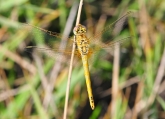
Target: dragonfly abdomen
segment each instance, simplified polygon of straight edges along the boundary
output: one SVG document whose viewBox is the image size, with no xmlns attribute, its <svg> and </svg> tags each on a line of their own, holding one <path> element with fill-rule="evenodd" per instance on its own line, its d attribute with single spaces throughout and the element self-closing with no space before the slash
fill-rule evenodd
<svg viewBox="0 0 165 119">
<path fill-rule="evenodd" d="M 87 90 L 89 99 L 90 105 L 93 111 L 94 107 L 95 108 L 93 96 L 91 85 L 90 77 L 88 63 L 87 55 L 82 55 L 82 59 L 84 71 L 86 82 Z"/>
</svg>

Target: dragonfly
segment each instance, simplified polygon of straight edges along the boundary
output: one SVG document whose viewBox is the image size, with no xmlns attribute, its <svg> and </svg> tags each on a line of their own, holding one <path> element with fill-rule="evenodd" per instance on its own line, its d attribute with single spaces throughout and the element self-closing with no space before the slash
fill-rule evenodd
<svg viewBox="0 0 165 119">
<path fill-rule="evenodd" d="M 132 36 L 127 37 L 122 39 L 112 41 L 105 43 L 104 43 L 100 40 L 100 36 L 104 33 L 106 32 L 109 33 L 111 32 L 112 33 L 115 27 L 123 25 L 126 20 L 132 13 L 133 12 L 129 11 L 111 24 L 106 27 L 101 31 L 95 34 L 94 37 L 92 37 L 88 38 L 86 34 L 87 32 L 86 27 L 80 24 L 74 27 L 73 32 L 75 36 L 75 41 L 76 49 L 75 54 L 81 57 L 84 70 L 84 72 L 86 83 L 87 91 L 90 105 L 92 110 L 94 110 L 95 107 L 93 94 L 92 92 L 90 75 L 89 70 L 89 59 L 91 55 L 91 54 L 95 54 L 93 53 L 100 50 L 100 49 L 104 49 L 108 50 L 109 49 L 113 49 L 116 43 L 122 44 L 123 43 L 132 38 Z M 67 49 L 61 50 L 49 48 L 44 48 L 36 46 L 28 46 L 25 48 L 29 49 L 33 49 L 33 48 L 45 53 L 48 53 L 54 56 L 59 57 L 56 55 L 51 54 L 51 53 L 58 54 L 58 55 L 63 53 L 64 54 L 71 54 L 71 49 Z M 46 30 L 39 27 L 33 26 L 32 26 L 41 31 L 45 32 L 50 35 L 56 37 L 61 38 L 61 37 L 58 33 Z"/>
</svg>

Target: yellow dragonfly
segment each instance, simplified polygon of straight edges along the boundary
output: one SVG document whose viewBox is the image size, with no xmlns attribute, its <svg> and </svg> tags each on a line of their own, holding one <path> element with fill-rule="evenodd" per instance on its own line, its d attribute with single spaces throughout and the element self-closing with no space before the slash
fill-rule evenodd
<svg viewBox="0 0 165 119">
<path fill-rule="evenodd" d="M 133 13 L 130 11 L 128 12 L 117 20 L 108 26 L 103 29 L 103 30 L 95 34 L 94 37 L 88 38 L 86 35 L 86 27 L 80 24 L 74 27 L 73 32 L 76 37 L 76 50 L 75 54 L 81 56 L 82 61 L 83 65 L 86 82 L 87 89 L 90 105 L 93 111 L 94 107 L 95 108 L 93 95 L 91 87 L 90 75 L 89 70 L 88 60 L 91 54 L 92 54 L 96 51 L 101 50 L 99 49 L 104 49 L 108 50 L 109 49 L 113 49 L 115 43 L 117 43 L 121 44 L 127 40 L 132 38 L 131 37 L 127 37 L 119 40 L 116 40 L 106 43 L 101 42 L 100 37 L 103 33 L 107 32 L 108 33 L 112 33 L 115 27 L 123 25 L 127 17 L 131 15 Z M 61 53 L 67 54 L 71 54 L 71 49 L 67 49 L 61 50 L 49 48 L 43 48 L 35 46 L 28 46 L 27 48 L 29 49 L 34 48 L 38 50 L 40 50 L 45 53 L 52 53 L 52 52 L 59 55 Z M 34 26 L 30 25 L 31 26 L 41 31 L 45 32 L 50 35 L 53 36 L 60 38 L 61 38 L 57 33 L 50 31 Z M 53 55 L 56 56 L 58 55 Z"/>
</svg>

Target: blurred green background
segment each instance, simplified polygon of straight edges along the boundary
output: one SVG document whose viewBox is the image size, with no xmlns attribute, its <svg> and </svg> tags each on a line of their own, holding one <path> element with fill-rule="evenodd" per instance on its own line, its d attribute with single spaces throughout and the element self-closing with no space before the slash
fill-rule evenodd
<svg viewBox="0 0 165 119">
<path fill-rule="evenodd" d="M 91 66 L 91 77 L 92 87 L 95 103 L 95 110 L 91 110 L 88 99 L 87 94 L 82 63 L 75 60 L 71 81 L 69 102 L 68 109 L 68 119 L 128 119 L 142 119 L 146 118 L 155 119 L 165 119 L 165 92 L 165 31 L 165 1 L 163 0 L 103 0 L 85 0 L 83 5 L 80 22 L 87 27 L 87 34 L 89 37 L 93 34 L 97 35 L 97 32 L 116 20 L 127 12 L 132 10 L 132 14 L 128 18 L 126 23 L 116 38 L 122 38 L 131 36 L 131 39 L 125 42 L 120 49 L 120 56 L 118 85 L 114 86 L 112 82 L 115 72 L 113 69 L 114 65 L 113 54 L 102 52 L 95 54 Z M 25 48 L 30 45 L 48 47 L 46 46 L 55 47 L 59 46 L 62 50 L 65 46 L 69 47 L 66 37 L 73 35 L 72 30 L 75 25 L 76 18 L 79 1 L 73 0 L 0 0 L 0 119 L 61 119 L 63 116 L 68 69 L 69 59 L 64 57 L 60 60 L 55 61 L 53 57 L 59 57 L 48 51 L 37 52 L 36 50 L 31 50 L 27 52 Z M 26 23 L 52 31 L 60 33 L 59 37 L 51 37 L 43 31 L 35 30 L 32 26 L 21 23 Z M 117 87 L 117 95 L 114 99 L 112 87 Z M 99 36 L 106 40 L 104 36 Z M 116 51 L 114 47 L 112 51 Z M 45 55 L 47 52 L 49 56 Z"/>
</svg>

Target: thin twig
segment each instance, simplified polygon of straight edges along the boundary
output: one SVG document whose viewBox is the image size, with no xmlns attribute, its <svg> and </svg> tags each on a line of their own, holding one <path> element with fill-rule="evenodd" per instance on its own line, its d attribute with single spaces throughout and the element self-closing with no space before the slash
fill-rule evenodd
<svg viewBox="0 0 165 119">
<path fill-rule="evenodd" d="M 136 76 L 134 77 L 133 77 L 129 79 L 123 84 L 119 86 L 120 89 L 118 90 L 121 90 L 125 88 L 130 87 L 132 85 L 140 82 L 140 77 Z M 98 92 L 97 95 L 100 95 L 100 98 L 103 98 L 108 96 L 112 94 L 112 88 L 109 88 L 109 89 Z"/>
<path fill-rule="evenodd" d="M 43 85 L 44 90 L 46 90 L 48 83 L 48 81 L 45 75 L 43 70 L 41 61 L 37 55 L 37 54 L 38 53 L 34 52 L 33 56 L 35 60 L 36 64 L 38 68 L 38 72 L 41 79 L 42 87 Z"/>
<path fill-rule="evenodd" d="M 165 47 L 162 55 L 162 59 L 161 59 L 157 74 L 155 80 L 155 81 L 152 92 L 151 94 L 152 94 L 149 98 L 147 105 L 148 108 L 152 103 L 153 105 L 153 103 L 155 99 L 157 94 L 158 94 L 159 88 L 161 84 L 161 82 L 163 79 L 165 68 Z"/>
<path fill-rule="evenodd" d="M 23 93 L 29 91 L 30 87 L 29 89 L 29 85 L 24 85 L 18 88 L 5 91 L 0 93 L 0 102 L 4 101 L 13 96 L 15 96 L 21 93 Z"/>
<path fill-rule="evenodd" d="M 119 54 L 120 50 L 119 47 L 120 47 L 118 43 L 115 44 L 116 50 L 114 52 L 114 64 L 113 71 L 112 86 L 112 95 L 111 110 L 111 116 L 113 119 L 116 115 L 116 110 L 115 112 L 116 108 L 115 110 L 116 105 L 117 101 L 116 103 L 119 89 L 118 83 L 119 75 L 119 56 L 120 58 Z"/>
<path fill-rule="evenodd" d="M 69 93 L 71 78 L 71 76 L 73 64 L 74 55 L 76 44 L 75 45 L 76 41 L 76 37 L 74 35 L 74 40 L 73 45 L 71 58 L 69 70 L 68 79 L 66 93 L 65 103 L 64 112 L 63 119 L 66 119 L 67 117 L 68 102 L 69 98 Z M 78 14 L 77 17 L 76 26 L 79 24 L 81 11 L 83 3 L 83 0 L 81 0 L 79 6 Z"/>
</svg>

